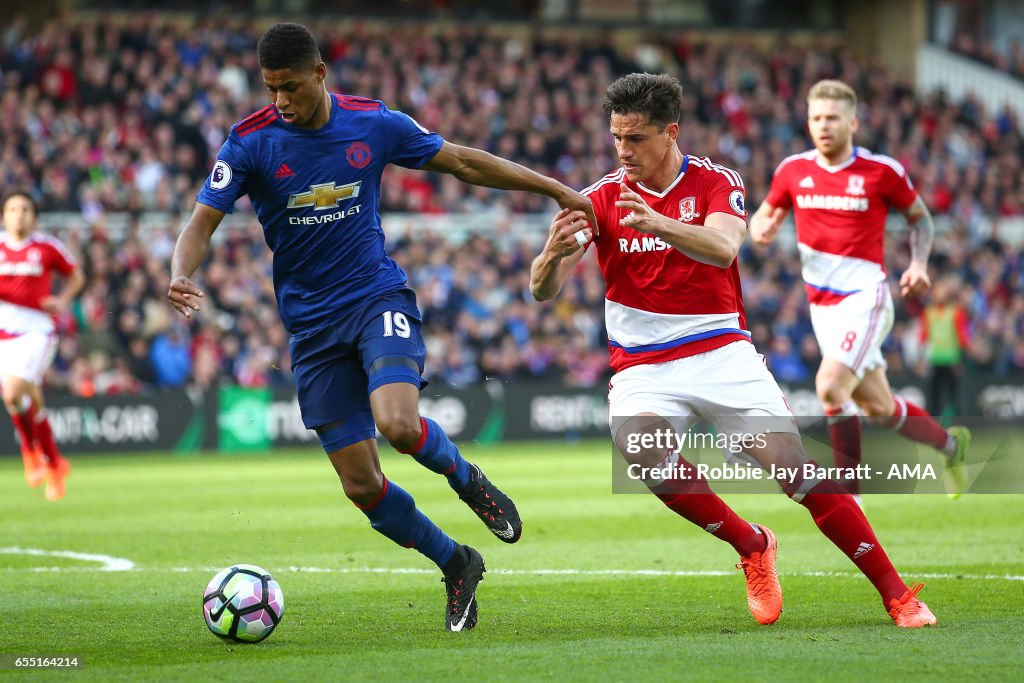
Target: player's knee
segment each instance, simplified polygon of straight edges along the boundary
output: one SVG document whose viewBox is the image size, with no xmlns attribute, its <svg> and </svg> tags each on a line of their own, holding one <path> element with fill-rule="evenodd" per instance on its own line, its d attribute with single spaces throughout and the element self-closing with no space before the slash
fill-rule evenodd
<svg viewBox="0 0 1024 683">
<path fill-rule="evenodd" d="M 395 414 L 387 416 L 383 419 L 378 421 L 378 428 L 387 441 L 397 450 L 404 452 L 411 450 L 419 441 L 421 434 L 421 427 L 419 415 L 414 412 L 410 414 Z"/>
<path fill-rule="evenodd" d="M 374 473 L 366 476 L 351 476 L 342 478 L 342 485 L 347 498 L 358 506 L 365 507 L 377 501 L 383 489 L 383 475 L 379 473 Z"/>
<path fill-rule="evenodd" d="M 765 446 L 748 451 L 761 467 L 770 471 L 774 468 L 776 472 L 783 469 L 792 471 L 793 468 L 802 468 L 808 458 L 801 439 L 798 435 L 781 432 L 763 435 Z"/>
<path fill-rule="evenodd" d="M 20 382 L 14 381 L 7 381 L 2 384 L 2 399 L 7 411 L 12 413 L 20 411 L 23 398 L 25 394 L 24 387 Z"/>
<path fill-rule="evenodd" d="M 892 401 L 887 402 L 875 400 L 867 400 L 859 403 L 860 409 L 869 423 L 875 426 L 884 426 L 893 414 L 895 406 Z"/>
<path fill-rule="evenodd" d="M 891 393 L 878 392 L 880 396 L 873 396 L 860 398 L 857 402 L 861 411 L 866 417 L 870 419 L 874 418 L 882 420 L 888 419 L 895 413 L 896 407 L 896 403 Z"/>
<path fill-rule="evenodd" d="M 824 381 L 819 380 L 816 384 L 816 390 L 819 399 L 826 408 L 838 408 L 851 399 L 850 393 L 838 382 Z"/>
</svg>

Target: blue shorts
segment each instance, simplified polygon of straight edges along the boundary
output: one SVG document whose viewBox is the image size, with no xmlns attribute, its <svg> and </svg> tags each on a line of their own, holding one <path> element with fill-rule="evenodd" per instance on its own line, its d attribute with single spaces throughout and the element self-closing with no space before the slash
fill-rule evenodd
<svg viewBox="0 0 1024 683">
<path fill-rule="evenodd" d="M 342 318 L 321 329 L 293 336 L 290 341 L 291 364 L 296 383 L 299 406 L 305 428 L 316 430 L 325 451 L 329 453 L 360 441 L 373 438 L 376 432 L 369 399 L 370 393 L 384 384 L 403 382 L 413 384 L 420 389 L 427 384 L 422 375 L 426 353 L 421 332 L 421 319 L 413 290 L 404 288 L 371 300 L 360 308 L 346 312 Z"/>
</svg>

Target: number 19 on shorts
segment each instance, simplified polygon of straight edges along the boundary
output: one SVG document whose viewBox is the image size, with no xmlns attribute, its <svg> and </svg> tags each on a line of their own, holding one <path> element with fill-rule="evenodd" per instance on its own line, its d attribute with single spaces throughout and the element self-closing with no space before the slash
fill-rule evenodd
<svg viewBox="0 0 1024 683">
<path fill-rule="evenodd" d="M 384 330 L 383 337 L 397 336 L 403 338 L 409 338 L 411 334 L 411 327 L 406 316 L 401 312 L 387 311 L 383 313 Z"/>
</svg>

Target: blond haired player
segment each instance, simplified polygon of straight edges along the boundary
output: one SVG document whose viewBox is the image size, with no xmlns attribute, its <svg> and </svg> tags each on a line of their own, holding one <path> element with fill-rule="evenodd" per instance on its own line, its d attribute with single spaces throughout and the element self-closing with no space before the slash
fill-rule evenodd
<svg viewBox="0 0 1024 683">
<path fill-rule="evenodd" d="M 36 205 L 28 193 L 14 192 L 4 198 L 2 206 L 3 231 L 0 235 L 0 379 L 3 401 L 19 436 L 27 483 L 34 488 L 47 481 L 46 498 L 58 501 L 65 494 L 65 481 L 70 465 L 57 448 L 43 402 L 41 383 L 44 372 L 54 358 L 57 341 L 53 315 L 66 309 L 85 283 L 85 277 L 66 248 L 55 238 L 36 232 Z M 66 279 L 58 295 L 52 294 L 52 279 L 54 273 Z"/>
<path fill-rule="evenodd" d="M 816 376 L 816 389 L 828 419 L 830 437 L 837 467 L 855 467 L 861 459 L 860 411 L 875 423 L 898 432 L 909 439 L 932 446 L 943 454 L 945 487 L 952 498 L 960 497 L 966 486 L 965 456 L 971 433 L 964 427 L 942 428 L 924 409 L 891 392 L 881 347 L 893 324 L 893 303 L 884 265 L 884 232 L 890 208 L 904 214 L 910 230 L 911 262 L 900 278 L 901 296 L 919 297 L 931 287 L 926 268 L 934 230 L 931 216 L 901 163 L 852 144 L 858 127 L 856 94 L 847 84 L 834 80 L 821 80 L 808 93 L 808 128 L 816 149 L 787 157 L 776 168 L 768 195 L 750 221 L 752 241 L 760 245 L 771 244 L 789 211 L 794 213 L 803 277 L 810 305 L 811 320 L 823 359 Z"/>
<path fill-rule="evenodd" d="M 592 201 L 598 225 L 589 225 L 585 212 L 564 210 L 553 219 L 549 240 L 531 268 L 531 292 L 538 301 L 555 298 L 591 243 L 607 285 L 605 307 L 611 364 L 615 373 L 608 387 L 612 438 L 630 464 L 681 474 L 674 478 L 647 477 L 644 482 L 671 511 L 735 548 L 746 578 L 748 608 L 761 625 L 775 622 L 782 612 L 782 592 L 776 571 L 777 540 L 767 527 L 746 521 L 712 491 L 707 480 L 678 452 L 655 447 L 636 453 L 627 447 L 632 436 L 647 436 L 667 423 L 680 435 L 699 419 L 709 420 L 720 434 L 764 437 L 749 439 L 744 455 L 766 469 L 808 463 L 796 425 L 779 387 L 751 343 L 746 324 L 736 257 L 746 233 L 743 181 L 738 173 L 705 157 L 682 153 L 677 144 L 683 92 L 678 80 L 668 75 L 630 74 L 610 84 L 603 100 L 621 167 L 583 191 Z M 874 585 L 892 619 L 901 627 L 923 627 L 937 621 L 926 605 L 915 597 L 921 585 L 910 589 L 900 578 L 853 497 L 836 483 L 816 476 L 780 483 L 785 493 L 808 510 L 821 532 L 852 560 Z"/>
</svg>

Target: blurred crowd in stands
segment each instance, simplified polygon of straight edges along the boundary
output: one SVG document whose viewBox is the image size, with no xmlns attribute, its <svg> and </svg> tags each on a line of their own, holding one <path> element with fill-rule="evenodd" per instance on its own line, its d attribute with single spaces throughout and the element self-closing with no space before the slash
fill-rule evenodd
<svg viewBox="0 0 1024 683">
<path fill-rule="evenodd" d="M 1018 78 L 1024 78 L 1024 47 L 1019 40 L 1011 41 L 1003 50 L 998 47 L 996 41 L 985 38 L 977 38 L 969 32 L 961 32 L 953 39 L 948 47 L 951 50 Z"/>
<path fill-rule="evenodd" d="M 678 33 L 620 42 L 612 32 L 500 32 L 493 27 L 448 27 L 433 36 L 415 25 L 314 24 L 334 89 L 381 99 L 454 142 L 483 147 L 582 189 L 618 166 L 600 102 L 605 86 L 618 75 L 632 71 L 666 71 L 680 76 L 687 94 L 680 144 L 684 152 L 706 155 L 743 173 L 750 207 L 759 205 L 778 161 L 809 146 L 804 134 L 804 94 L 817 78 L 839 77 L 856 87 L 862 98 L 858 143 L 903 162 L 932 211 L 953 226 L 937 240 L 933 258 L 935 276 L 953 278 L 970 323 L 969 366 L 999 373 L 1024 375 L 1024 256 L 987 229 L 992 219 L 1024 216 L 1024 150 L 1018 118 L 1009 111 L 987 112 L 976 101 L 954 106 L 939 93 L 922 99 L 876 64 L 858 64 L 842 46 L 825 37 L 808 46 L 780 38 L 768 47 L 740 37 L 721 44 Z M 44 210 L 80 213 L 93 227 L 87 238 L 77 231 L 58 232 L 83 262 L 89 283 L 75 309 L 60 319 L 63 336 L 48 384 L 82 395 L 226 382 L 254 387 L 289 384 L 287 337 L 276 317 L 269 255 L 257 224 L 225 231 L 197 278 L 209 293 L 208 312 L 187 324 L 165 304 L 168 264 L 181 212 L 187 212 L 232 124 L 267 103 L 253 48 L 262 28 L 246 19 L 222 18 L 185 26 L 155 13 L 69 26 L 55 18 L 37 33 L 14 20 L 0 34 L 0 190 L 27 188 Z M 486 377 L 555 379 L 579 386 L 600 385 L 608 373 L 603 324 L 603 284 L 595 262 L 587 257 L 561 299 L 540 306 L 528 296 L 528 269 L 535 249 L 524 244 L 500 247 L 479 236 L 456 246 L 432 234 L 391 240 L 390 252 L 407 269 L 423 310 L 428 351 L 427 377 L 437 383 L 468 384 Z M 750 330 L 781 382 L 811 380 L 818 363 L 795 252 L 776 245 L 768 250 L 744 249 L 740 257 Z M 391 167 L 385 175 L 381 211 L 422 213 L 553 212 L 556 207 L 544 198 L 472 188 L 448 177 Z M 885 350 L 894 371 L 925 372 L 916 328 L 921 302 L 898 301 L 896 328 Z M 173 211 L 164 227 L 110 239 L 104 227 L 108 212 Z M 895 281 L 909 259 L 905 240 L 897 233 L 889 242 L 887 264 Z"/>
</svg>

